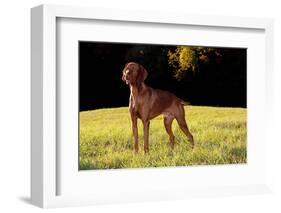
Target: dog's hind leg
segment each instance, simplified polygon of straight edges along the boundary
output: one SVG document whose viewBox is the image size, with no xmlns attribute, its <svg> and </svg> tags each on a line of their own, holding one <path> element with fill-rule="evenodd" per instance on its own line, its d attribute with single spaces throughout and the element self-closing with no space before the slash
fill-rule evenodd
<svg viewBox="0 0 281 213">
<path fill-rule="evenodd" d="M 173 149 L 174 147 L 175 141 L 175 137 L 172 131 L 172 123 L 174 118 L 173 115 L 169 114 L 164 114 L 164 124 L 167 134 L 168 132 L 170 144 Z"/>
<path fill-rule="evenodd" d="M 193 149 L 194 146 L 194 140 L 192 135 L 189 130 L 188 126 L 185 119 L 185 114 L 183 106 L 180 106 L 179 113 L 176 117 L 177 123 L 178 121 L 179 126 L 185 135 L 186 135 L 192 146 Z"/>
</svg>

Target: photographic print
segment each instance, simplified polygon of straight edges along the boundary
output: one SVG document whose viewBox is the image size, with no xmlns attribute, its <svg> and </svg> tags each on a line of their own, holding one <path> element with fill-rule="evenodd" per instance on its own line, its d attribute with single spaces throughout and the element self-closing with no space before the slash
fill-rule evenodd
<svg viewBox="0 0 281 213">
<path fill-rule="evenodd" d="M 79 166 L 80 170 L 163 167 L 229 164 L 243 164 L 247 162 L 247 48 L 187 46 L 181 45 L 138 44 L 84 41 L 79 41 Z"/>
</svg>

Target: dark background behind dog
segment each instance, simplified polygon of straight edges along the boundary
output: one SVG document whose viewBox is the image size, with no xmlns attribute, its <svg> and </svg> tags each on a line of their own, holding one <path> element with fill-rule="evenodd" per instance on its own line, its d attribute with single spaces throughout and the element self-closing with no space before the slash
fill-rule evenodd
<svg viewBox="0 0 281 213">
<path fill-rule="evenodd" d="M 247 85 L 246 63 L 247 50 L 240 48 L 217 48 L 221 53 L 220 57 L 214 54 L 208 54 L 208 63 L 203 63 L 199 64 L 200 69 L 195 72 L 187 72 L 179 82 L 174 76 L 173 68 L 168 64 L 167 50 L 176 50 L 176 46 L 166 45 L 136 44 L 108 43 L 102 43 L 79 41 L 79 87 L 80 111 L 101 108 L 128 106 L 129 89 L 121 80 L 122 69 L 127 62 L 134 61 L 143 65 L 148 70 L 148 77 L 145 83 L 154 88 L 163 89 L 171 92 L 192 105 L 220 106 L 239 107 L 246 107 L 246 91 Z"/>
</svg>

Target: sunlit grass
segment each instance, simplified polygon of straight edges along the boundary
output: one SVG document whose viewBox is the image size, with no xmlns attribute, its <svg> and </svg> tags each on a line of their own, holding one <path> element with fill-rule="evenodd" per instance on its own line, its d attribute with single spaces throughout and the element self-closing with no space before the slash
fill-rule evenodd
<svg viewBox="0 0 281 213">
<path fill-rule="evenodd" d="M 150 150 L 149 154 L 144 154 L 143 149 L 143 139 L 142 122 L 138 122 L 140 148 L 139 154 L 134 154 L 133 145 L 133 140 L 128 109 L 127 107 L 96 110 L 90 111 L 80 112 L 80 170 L 93 169 L 126 168 L 161 167 L 172 166 L 206 165 L 246 163 L 246 133 L 246 109 L 238 108 L 222 108 L 210 107 L 186 106 L 186 119 L 195 140 L 195 146 L 192 150 L 186 137 L 180 130 L 175 120 L 173 123 L 173 129 L 176 139 L 176 144 L 174 150 L 170 149 L 168 136 L 165 131 L 163 123 L 163 117 L 160 116 L 152 120 L 150 125 L 149 146 Z"/>
</svg>

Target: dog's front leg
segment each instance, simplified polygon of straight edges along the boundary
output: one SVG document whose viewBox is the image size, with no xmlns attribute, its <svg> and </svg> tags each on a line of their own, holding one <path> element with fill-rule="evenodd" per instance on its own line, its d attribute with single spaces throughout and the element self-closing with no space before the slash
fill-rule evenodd
<svg viewBox="0 0 281 213">
<path fill-rule="evenodd" d="M 144 149 L 145 153 L 148 153 L 149 151 L 149 138 L 148 140 L 149 136 L 149 128 L 150 122 L 148 121 L 143 121 L 144 133 Z"/>
<path fill-rule="evenodd" d="M 135 153 L 138 153 L 139 149 L 138 138 L 138 132 L 137 123 L 137 119 L 135 115 L 131 115 L 132 130 L 133 132 L 134 141 L 134 145 Z"/>
</svg>

